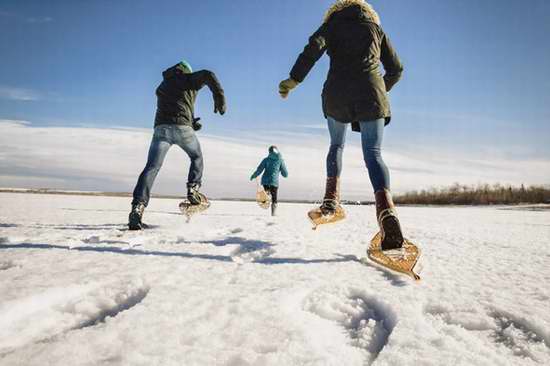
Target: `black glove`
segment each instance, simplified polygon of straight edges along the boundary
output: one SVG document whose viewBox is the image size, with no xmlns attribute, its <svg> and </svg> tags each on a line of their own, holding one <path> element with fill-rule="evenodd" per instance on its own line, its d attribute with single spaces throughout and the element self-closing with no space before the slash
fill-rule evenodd
<svg viewBox="0 0 550 366">
<path fill-rule="evenodd" d="M 194 118 L 193 120 L 192 127 L 194 131 L 198 131 L 201 130 L 202 126 L 202 124 L 198 122 L 202 119 L 200 118 Z"/>
<path fill-rule="evenodd" d="M 226 111 L 226 107 L 225 98 L 223 94 L 218 94 L 214 95 L 214 105 L 215 103 L 214 113 L 219 113 L 220 115 L 224 115 Z"/>
</svg>

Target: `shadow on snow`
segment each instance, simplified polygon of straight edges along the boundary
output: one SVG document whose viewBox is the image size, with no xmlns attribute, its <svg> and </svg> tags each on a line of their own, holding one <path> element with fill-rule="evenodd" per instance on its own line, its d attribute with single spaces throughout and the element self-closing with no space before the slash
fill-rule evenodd
<svg viewBox="0 0 550 366">
<path fill-rule="evenodd" d="M 194 254 L 182 252 L 149 251 L 130 248 L 110 247 L 103 246 L 99 247 L 80 246 L 72 247 L 60 245 L 27 243 L 21 243 L 19 244 L 6 244 L 0 245 L 0 250 L 11 249 L 54 249 L 83 252 L 110 253 L 129 255 L 147 256 L 176 257 L 194 259 L 214 260 L 225 262 L 234 262 L 230 256 L 205 254 Z M 355 262 L 359 262 L 358 258 L 353 255 L 347 255 L 335 254 L 337 258 L 325 259 L 309 259 L 285 257 L 275 258 L 269 257 L 258 260 L 252 263 L 259 264 L 269 265 L 282 264 L 311 264 L 332 263 Z M 240 238 L 242 242 L 234 244 L 249 245 L 253 242 L 258 246 L 258 242 Z M 273 244 L 267 243 L 271 246 Z"/>
</svg>

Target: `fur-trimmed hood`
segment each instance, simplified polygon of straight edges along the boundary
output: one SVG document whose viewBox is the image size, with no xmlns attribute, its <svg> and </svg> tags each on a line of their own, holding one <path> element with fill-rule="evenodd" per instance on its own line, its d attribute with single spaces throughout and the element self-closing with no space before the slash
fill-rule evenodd
<svg viewBox="0 0 550 366">
<path fill-rule="evenodd" d="M 372 6 L 364 0 L 338 0 L 326 11 L 324 19 L 325 24 L 330 19 L 332 15 L 346 8 L 353 6 L 359 6 L 367 18 L 378 25 L 380 25 L 380 20 L 379 16 Z"/>
</svg>

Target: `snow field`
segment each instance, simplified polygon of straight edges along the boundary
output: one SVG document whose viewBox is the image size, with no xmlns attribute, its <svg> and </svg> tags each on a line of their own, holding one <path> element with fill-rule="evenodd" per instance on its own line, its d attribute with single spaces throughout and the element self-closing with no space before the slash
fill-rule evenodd
<svg viewBox="0 0 550 366">
<path fill-rule="evenodd" d="M 305 215 L 310 205 L 282 204 L 275 219 L 252 203 L 214 201 L 210 209 L 187 224 L 178 212 L 176 200 L 153 200 L 144 217 L 152 229 L 141 232 L 128 232 L 125 227 L 130 200 L 118 198 L 19 194 L 0 194 L 0 365 L 414 365 L 537 365 L 550 363 L 549 264 L 550 211 L 522 211 L 493 208 L 458 208 L 404 207 L 398 210 L 407 236 L 423 249 L 423 279 L 420 284 L 372 265 L 358 263 L 376 229 L 373 207 L 348 206 L 348 220 L 312 231 Z"/>
</svg>

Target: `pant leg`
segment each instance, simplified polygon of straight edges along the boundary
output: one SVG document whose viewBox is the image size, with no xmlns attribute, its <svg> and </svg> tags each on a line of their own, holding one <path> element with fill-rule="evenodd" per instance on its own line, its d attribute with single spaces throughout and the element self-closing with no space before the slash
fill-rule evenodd
<svg viewBox="0 0 550 366">
<path fill-rule="evenodd" d="M 342 170 L 342 157 L 345 143 L 347 124 L 341 123 L 328 116 L 327 121 L 330 137 L 330 145 L 326 160 L 327 177 L 340 177 Z"/>
<path fill-rule="evenodd" d="M 202 152 L 200 144 L 195 132 L 190 126 L 174 126 L 175 130 L 175 143 L 187 153 L 191 161 L 188 177 L 188 184 L 201 184 L 202 182 L 203 169 L 204 165 Z"/>
<path fill-rule="evenodd" d="M 390 189 L 390 178 L 388 169 L 381 155 L 381 146 L 383 138 L 384 126 L 385 122 L 383 118 L 377 120 L 360 122 L 362 147 L 364 159 L 374 191 L 375 192 L 385 189 Z"/>
<path fill-rule="evenodd" d="M 270 186 L 269 189 L 271 196 L 272 203 L 277 204 L 278 202 L 278 187 L 272 186 Z"/>
<path fill-rule="evenodd" d="M 273 186 L 267 185 L 262 185 L 263 188 L 265 192 L 269 194 L 271 200 L 273 203 L 273 199 L 272 190 Z"/>
<path fill-rule="evenodd" d="M 150 198 L 150 194 L 155 180 L 171 144 L 167 138 L 166 131 L 161 127 L 156 127 L 150 146 L 146 165 L 139 177 L 133 193 L 133 199 L 132 204 L 142 203 L 147 206 Z"/>
</svg>

